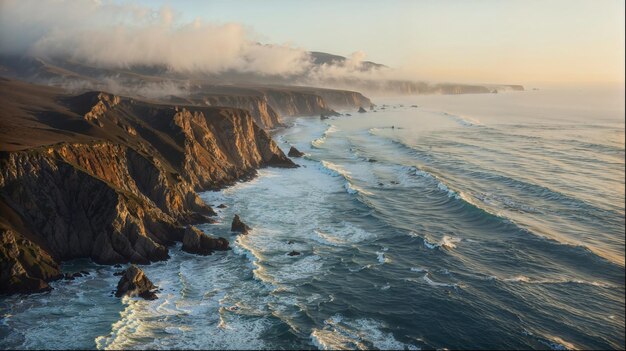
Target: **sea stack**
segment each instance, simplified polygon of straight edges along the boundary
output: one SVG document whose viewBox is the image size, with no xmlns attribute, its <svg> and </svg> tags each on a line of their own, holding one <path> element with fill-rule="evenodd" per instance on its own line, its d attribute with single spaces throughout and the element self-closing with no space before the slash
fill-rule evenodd
<svg viewBox="0 0 626 351">
<path fill-rule="evenodd" d="M 119 282 L 118 283 L 116 293 L 115 292 L 116 297 L 128 296 L 133 297 L 138 296 L 148 300 L 154 300 L 158 298 L 157 295 L 152 291 L 156 289 L 156 287 L 147 277 L 141 269 L 134 265 L 131 265 L 128 269 L 124 271 Z"/>
<path fill-rule="evenodd" d="M 209 255 L 216 251 L 224 251 L 229 249 L 229 243 L 227 239 L 221 237 L 217 239 L 209 237 L 195 227 L 191 226 L 186 228 L 183 236 L 183 240 L 182 250 L 191 253 L 202 255 Z"/>
<path fill-rule="evenodd" d="M 239 216 L 235 215 L 232 222 L 231 229 L 232 232 L 238 232 L 243 234 L 247 234 L 251 228 L 241 221 Z"/>
<path fill-rule="evenodd" d="M 304 156 L 304 153 L 300 152 L 299 150 L 292 146 L 289 151 L 288 154 L 289 157 L 300 157 Z"/>
</svg>

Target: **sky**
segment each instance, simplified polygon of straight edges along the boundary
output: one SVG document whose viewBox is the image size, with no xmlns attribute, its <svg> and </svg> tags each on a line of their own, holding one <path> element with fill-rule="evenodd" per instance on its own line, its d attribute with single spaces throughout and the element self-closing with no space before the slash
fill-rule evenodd
<svg viewBox="0 0 626 351">
<path fill-rule="evenodd" d="M 165 64 L 179 70 L 202 70 L 214 72 L 229 70 L 252 71 L 267 74 L 294 74 L 312 70 L 305 51 L 320 51 L 382 63 L 393 68 L 385 77 L 432 81 L 522 84 L 538 82 L 577 83 L 624 82 L 624 0 L 472 0 L 385 0 L 319 0 L 311 1 L 271 0 L 203 1 L 137 0 L 0 0 L 0 53 L 25 53 L 36 56 L 68 55 L 72 58 L 102 65 Z M 321 76 L 359 73 L 349 66 L 343 70 L 313 72 Z"/>
</svg>

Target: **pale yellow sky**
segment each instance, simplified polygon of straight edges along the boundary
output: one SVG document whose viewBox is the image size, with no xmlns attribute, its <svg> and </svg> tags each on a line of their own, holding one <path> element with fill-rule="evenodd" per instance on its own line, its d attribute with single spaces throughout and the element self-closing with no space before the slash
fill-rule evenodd
<svg viewBox="0 0 626 351">
<path fill-rule="evenodd" d="M 267 42 L 290 43 L 307 49 L 345 55 L 361 50 L 365 52 L 370 60 L 386 64 L 416 77 L 425 79 L 476 82 L 514 83 L 543 82 L 624 82 L 624 0 L 478 0 L 470 1 L 448 0 L 360 0 L 295 2 L 277 0 L 240 2 L 216 1 L 191 1 L 175 2 L 161 0 L 160 4 L 170 5 L 185 17 L 192 18 L 199 17 L 211 21 L 231 21 L 244 23 L 263 35 Z"/>
</svg>

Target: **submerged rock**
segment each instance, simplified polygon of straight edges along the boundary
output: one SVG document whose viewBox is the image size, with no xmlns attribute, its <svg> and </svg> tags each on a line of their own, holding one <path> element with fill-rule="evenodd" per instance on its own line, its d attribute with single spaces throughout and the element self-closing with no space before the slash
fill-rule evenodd
<svg viewBox="0 0 626 351">
<path fill-rule="evenodd" d="M 215 251 L 224 251 L 229 249 L 229 243 L 227 239 L 221 237 L 217 239 L 209 237 L 195 227 L 191 226 L 185 229 L 183 239 L 182 250 L 191 253 L 203 255 L 209 255 Z"/>
<path fill-rule="evenodd" d="M 358 111 L 360 113 L 366 113 L 367 111 L 362 107 L 360 107 Z"/>
<path fill-rule="evenodd" d="M 85 271 L 80 271 L 82 272 L 76 272 L 72 274 L 68 273 L 65 273 L 64 276 L 64 280 L 74 280 L 77 278 L 78 278 L 89 275 L 89 273 Z"/>
<path fill-rule="evenodd" d="M 301 253 L 297 251 L 294 251 L 296 250 L 290 252 L 286 255 L 291 256 L 296 256 L 301 255 Z"/>
<path fill-rule="evenodd" d="M 241 221 L 239 216 L 235 215 L 233 219 L 231 227 L 231 231 L 241 233 L 246 235 L 251 228 Z"/>
<path fill-rule="evenodd" d="M 228 207 L 228 206 L 222 203 L 223 204 L 218 205 L 217 208 L 223 209 Z"/>
<path fill-rule="evenodd" d="M 329 117 L 323 114 L 321 114 L 320 117 L 321 120 L 325 120 L 330 118 Z"/>
<path fill-rule="evenodd" d="M 119 282 L 118 283 L 115 295 L 117 297 L 128 296 L 133 297 L 138 296 L 148 300 L 153 300 L 158 298 L 156 294 L 152 291 L 156 289 L 156 287 L 147 277 L 141 269 L 134 265 L 132 265 L 127 269 L 125 270 Z"/>
<path fill-rule="evenodd" d="M 304 153 L 300 152 L 299 150 L 292 146 L 289 151 L 288 154 L 289 157 L 300 157 L 304 156 Z"/>
</svg>

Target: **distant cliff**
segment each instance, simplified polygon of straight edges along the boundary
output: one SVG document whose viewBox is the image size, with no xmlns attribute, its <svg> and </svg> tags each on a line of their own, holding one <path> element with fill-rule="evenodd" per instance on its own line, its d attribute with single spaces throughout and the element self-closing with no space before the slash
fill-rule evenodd
<svg viewBox="0 0 626 351">
<path fill-rule="evenodd" d="M 222 187 L 253 174 L 257 168 L 266 166 L 295 167 L 265 132 L 256 125 L 249 112 L 240 109 L 203 107 L 180 107 L 154 104 L 100 92 L 93 92 L 71 97 L 31 95 L 37 93 L 36 89 L 20 96 L 19 91 L 25 85 L 2 81 L 2 101 L 9 111 L 18 111 L 22 105 L 39 112 L 30 115 L 26 112 L 3 115 L 2 133 L 7 133 L 6 124 L 12 123 L 17 134 L 23 127 L 32 134 L 16 151 L 3 146 L 0 158 L 0 229 L 3 238 L 0 253 L 0 290 L 7 292 L 39 291 L 47 289 L 47 282 L 60 277 L 58 262 L 83 257 L 105 264 L 130 262 L 145 263 L 168 258 L 168 246 L 177 241 L 182 241 L 186 225 L 209 221 L 214 211 L 200 200 L 195 191 Z M 47 129 L 45 138 L 58 141 L 48 145 L 36 145 L 38 128 Z M 30 106 L 23 104 L 28 96 L 32 96 Z"/>
<path fill-rule="evenodd" d="M 352 91 L 305 87 L 225 86 L 212 85 L 193 88 L 187 96 L 173 96 L 168 99 L 173 103 L 190 104 L 198 106 L 220 106 L 241 108 L 249 111 L 258 125 L 265 129 L 272 129 L 283 125 L 280 116 L 311 116 L 331 112 L 335 110 L 356 110 L 360 107 L 368 108 L 373 105 L 371 101 L 360 93 Z"/>
</svg>

